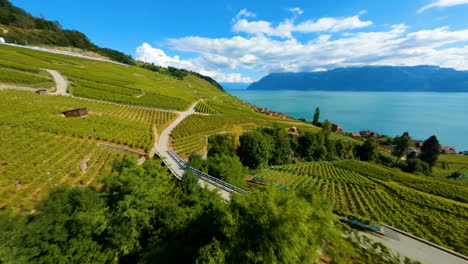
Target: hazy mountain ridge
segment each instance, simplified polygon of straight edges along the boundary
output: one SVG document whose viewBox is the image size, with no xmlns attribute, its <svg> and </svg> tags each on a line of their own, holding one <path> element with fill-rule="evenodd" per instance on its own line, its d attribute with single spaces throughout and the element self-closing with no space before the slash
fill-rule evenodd
<svg viewBox="0 0 468 264">
<path fill-rule="evenodd" d="M 416 92 L 468 92 L 468 71 L 458 71 L 454 69 L 423 65 L 421 66 L 369 66 L 359 67 L 337 68 L 333 70 L 320 72 L 280 73 L 273 73 L 266 76 L 259 81 L 251 84 L 247 89 L 254 90 L 299 90 L 322 91 L 394 91 L 403 92 L 407 91 Z"/>
</svg>

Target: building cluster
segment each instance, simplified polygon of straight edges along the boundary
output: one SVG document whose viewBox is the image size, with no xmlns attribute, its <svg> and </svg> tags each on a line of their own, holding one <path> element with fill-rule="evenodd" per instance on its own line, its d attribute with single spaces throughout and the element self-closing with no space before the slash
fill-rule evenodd
<svg viewBox="0 0 468 264">
<path fill-rule="evenodd" d="M 290 116 L 286 114 L 280 112 L 276 112 L 269 110 L 271 109 L 259 107 L 255 107 L 254 110 L 257 112 L 268 115 L 273 116 L 279 117 L 282 118 L 290 118 Z"/>
<path fill-rule="evenodd" d="M 440 145 L 440 149 L 441 153 L 446 154 L 456 154 L 458 153 L 456 149 L 456 147 L 443 145 Z M 414 150 L 416 153 L 420 153 L 421 152 L 421 148 L 424 144 L 424 142 L 419 140 L 415 140 L 413 141 L 414 145 Z"/>
<path fill-rule="evenodd" d="M 332 123 L 332 132 L 339 134 L 345 134 L 345 132 L 339 125 L 335 124 Z"/>
<path fill-rule="evenodd" d="M 359 133 L 355 132 L 354 132 L 350 134 L 351 136 L 352 137 L 356 139 L 367 138 L 377 138 L 381 136 L 377 132 L 367 131 L 360 131 Z"/>
</svg>

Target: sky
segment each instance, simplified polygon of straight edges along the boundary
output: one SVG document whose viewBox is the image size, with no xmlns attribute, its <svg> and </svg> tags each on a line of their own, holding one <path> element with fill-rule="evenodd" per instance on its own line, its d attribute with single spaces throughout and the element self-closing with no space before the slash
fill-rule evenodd
<svg viewBox="0 0 468 264">
<path fill-rule="evenodd" d="M 54 0 L 31 1 L 27 0 L 12 0 L 11 2 L 34 15 L 61 22 L 63 28 L 78 30 L 84 33 L 97 45 L 121 51 L 139 60 L 167 67 L 171 66 L 193 70 L 212 77 L 220 82 L 251 83 L 270 73 L 277 72 L 323 71 L 335 68 L 368 65 L 395 65 L 399 66 L 434 65 L 468 71 L 468 0 L 338 0 L 318 1 L 314 0 L 222 1 L 218 0 L 200 1 L 158 1 L 144 0 L 124 1 L 118 0 L 108 1 L 82 0 L 78 1 Z"/>
</svg>

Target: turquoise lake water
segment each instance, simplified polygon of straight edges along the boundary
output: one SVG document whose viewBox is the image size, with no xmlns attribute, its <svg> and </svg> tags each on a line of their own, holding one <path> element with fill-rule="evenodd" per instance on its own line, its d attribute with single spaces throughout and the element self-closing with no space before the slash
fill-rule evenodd
<svg viewBox="0 0 468 264">
<path fill-rule="evenodd" d="M 321 108 L 321 121 L 326 119 L 338 124 L 347 132 L 357 132 L 363 130 L 369 130 L 392 136 L 400 135 L 407 130 L 414 139 L 426 140 L 430 135 L 437 135 L 441 144 L 457 147 L 457 151 L 468 150 L 468 93 L 448 93 L 372 92 L 329 92 L 307 91 L 264 91 L 228 90 L 229 93 L 252 104 L 269 108 L 274 111 L 282 112 L 297 118 L 302 117 L 312 121 L 314 111 L 317 106 Z"/>
</svg>

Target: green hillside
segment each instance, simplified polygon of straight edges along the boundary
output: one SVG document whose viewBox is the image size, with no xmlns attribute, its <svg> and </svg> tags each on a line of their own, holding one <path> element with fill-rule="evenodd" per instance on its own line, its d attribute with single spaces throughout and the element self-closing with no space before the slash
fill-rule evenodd
<svg viewBox="0 0 468 264">
<path fill-rule="evenodd" d="M 0 167 L 9 176 L 2 178 L 0 193 L 0 207 L 28 210 L 55 185 L 62 183 L 92 184 L 99 173 L 105 171 L 111 164 L 114 156 L 119 157 L 127 154 L 110 150 L 105 150 L 98 145 L 101 142 L 120 146 L 144 153 L 148 153 L 154 144 L 156 134 L 160 133 L 178 114 L 173 110 L 184 110 L 197 101 L 204 100 L 197 109 L 209 115 L 195 115 L 187 119 L 177 127 L 172 136 L 175 149 L 183 155 L 206 151 L 205 136 L 239 127 L 246 129 L 259 126 L 270 126 L 274 123 L 289 127 L 282 119 L 262 115 L 251 110 L 250 105 L 229 95 L 210 82 L 189 73 L 182 80 L 160 73 L 135 66 L 129 66 L 32 50 L 24 48 L 0 45 L 0 87 L 16 86 L 47 89 L 52 93 L 55 89 L 55 81 L 44 69 L 56 70 L 68 80 L 68 91 L 72 96 L 39 95 L 28 91 L 0 90 L 0 125 L 4 127 L 2 139 L 0 146 L 3 150 L 0 160 L 4 165 Z M 47 148 L 48 152 L 33 156 L 34 166 L 22 166 L 24 161 L 17 159 L 14 154 L 24 152 L 32 142 L 42 149 Z M 60 112 L 81 107 L 88 107 L 89 115 L 82 118 L 64 118 Z M 82 173 L 78 167 L 90 156 L 90 168 Z M 107 154 L 97 157 L 104 160 L 93 162 L 92 157 L 103 151 Z M 67 151 L 59 146 L 73 143 Z M 16 144 L 12 144 L 8 139 L 17 136 Z M 37 170 L 43 173 L 31 179 Z M 25 139 L 26 130 L 32 136 Z M 304 124 L 303 129 L 314 129 Z M 52 184 L 44 185 L 44 179 Z M 31 160 L 31 156 L 25 156 L 26 160 Z M 89 170 L 93 171 L 93 175 L 89 176 Z M 86 178 L 91 177 L 93 182 Z"/>
</svg>

